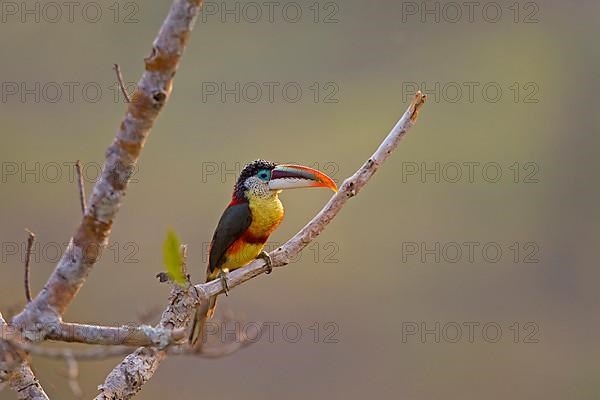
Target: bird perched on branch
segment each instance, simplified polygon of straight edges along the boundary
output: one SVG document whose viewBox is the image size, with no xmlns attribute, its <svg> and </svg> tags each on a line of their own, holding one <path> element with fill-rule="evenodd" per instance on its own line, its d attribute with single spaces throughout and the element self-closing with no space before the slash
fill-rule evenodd
<svg viewBox="0 0 600 400">
<path fill-rule="evenodd" d="M 267 273 L 271 273 L 272 265 L 270 256 L 262 250 L 271 233 L 278 227 L 284 216 L 283 206 L 278 196 L 284 189 L 311 187 L 325 187 L 337 191 L 337 187 L 334 181 L 324 173 L 305 166 L 286 164 L 278 165 L 269 161 L 257 160 L 246 165 L 241 172 L 234 189 L 231 201 L 221 217 L 213 236 L 209 251 L 209 259 L 206 282 L 220 278 L 226 294 L 228 293 L 227 273 L 243 266 L 257 258 L 264 258 L 269 269 Z M 202 335 L 202 327 L 207 319 L 213 316 L 216 304 L 217 296 L 212 296 L 207 304 L 203 303 L 197 310 L 190 336 L 191 345 L 196 347 Z"/>
</svg>

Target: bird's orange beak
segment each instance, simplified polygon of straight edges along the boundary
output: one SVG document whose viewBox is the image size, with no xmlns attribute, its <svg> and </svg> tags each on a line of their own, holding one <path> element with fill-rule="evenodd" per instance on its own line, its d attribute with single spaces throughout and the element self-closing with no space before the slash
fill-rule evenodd
<svg viewBox="0 0 600 400">
<path fill-rule="evenodd" d="M 286 164 L 278 165 L 272 170 L 270 179 L 268 185 L 271 190 L 276 190 L 311 187 L 326 187 L 331 189 L 335 192 L 337 191 L 337 187 L 334 181 L 323 172 L 305 166 Z"/>
</svg>

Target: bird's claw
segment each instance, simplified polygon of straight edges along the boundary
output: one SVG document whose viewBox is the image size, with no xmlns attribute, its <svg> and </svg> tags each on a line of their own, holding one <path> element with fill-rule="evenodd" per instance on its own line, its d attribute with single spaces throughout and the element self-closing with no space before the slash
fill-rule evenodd
<svg viewBox="0 0 600 400">
<path fill-rule="evenodd" d="M 261 251 L 261 252 L 258 256 L 258 258 L 260 258 L 264 259 L 267 267 L 267 271 L 264 273 L 269 274 L 272 272 L 273 268 L 273 263 L 271 257 L 267 252 L 263 251 Z"/>
<path fill-rule="evenodd" d="M 226 296 L 228 296 L 229 290 L 227 279 L 228 270 L 221 270 L 219 274 L 219 277 L 224 291 Z"/>
</svg>

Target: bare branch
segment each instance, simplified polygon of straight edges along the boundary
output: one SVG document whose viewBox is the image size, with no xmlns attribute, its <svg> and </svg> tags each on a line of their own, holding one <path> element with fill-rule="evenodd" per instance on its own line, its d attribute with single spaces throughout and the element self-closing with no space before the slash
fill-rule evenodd
<svg viewBox="0 0 600 400">
<path fill-rule="evenodd" d="M 178 342 L 185 338 L 185 328 L 172 329 L 154 328 L 147 325 L 132 327 L 133 326 L 112 327 L 61 322 L 55 329 L 49 329 L 46 338 L 50 340 L 91 344 L 106 345 L 120 345 L 136 347 L 139 346 L 155 346 L 160 348 L 164 348 L 170 345 Z"/>
<path fill-rule="evenodd" d="M 60 261 L 41 292 L 30 302 L 22 312 L 13 318 L 14 325 L 35 337 L 36 325 L 46 325 L 58 321 L 76 295 L 107 244 L 113 222 L 122 203 L 131 175 L 140 156 L 141 151 L 155 120 L 167 101 L 172 89 L 172 82 L 200 8 L 201 0 L 175 0 L 167 17 L 153 44 L 151 53 L 145 60 L 145 71 L 138 84 L 124 119 L 112 144 L 107 151 L 103 170 L 93 189 L 89 204 L 82 220 Z"/>
<path fill-rule="evenodd" d="M 121 67 L 117 64 L 113 64 L 113 68 L 115 71 L 117 77 L 118 83 L 122 92 L 127 103 L 131 103 L 131 100 L 126 90 L 120 68 Z"/>
<path fill-rule="evenodd" d="M 174 77 L 201 6 L 202 0 L 174 0 L 168 15 L 154 41 L 150 55 L 145 59 L 145 69 L 114 140 L 106 152 L 103 170 L 93 189 L 89 204 L 86 208 L 81 222 L 59 262 L 40 293 L 12 320 L 13 325 L 22 330 L 26 338 L 42 340 L 44 332 L 39 328 L 60 322 L 62 316 L 84 283 L 91 270 L 100 257 L 102 251 L 107 245 L 113 223 L 127 189 L 133 171 L 139 159 L 143 146 L 156 119 L 170 96 Z M 29 374 L 31 379 L 35 378 L 24 361 L 13 374 Z M 11 383 L 12 388 L 21 388 L 20 395 L 31 387 L 38 387 L 37 383 L 28 385 L 26 389 Z"/>
<path fill-rule="evenodd" d="M 89 361 L 102 360 L 115 357 L 128 355 L 133 352 L 133 348 L 128 346 L 100 346 L 78 350 L 67 348 L 46 347 L 25 342 L 17 343 L 12 341 L 9 343 L 33 356 L 37 356 L 50 359 L 65 359 L 70 356 L 79 361 Z M 227 356 L 256 342 L 249 338 L 243 332 L 234 340 L 224 344 L 220 343 L 205 345 L 200 353 L 186 344 L 182 345 L 176 345 L 169 347 L 166 351 L 168 355 L 177 356 L 185 355 L 206 358 L 219 358 Z"/>
<path fill-rule="evenodd" d="M 164 348 L 182 341 L 186 336 L 184 328 L 171 329 L 161 328 L 156 328 L 146 325 L 113 327 L 61 322 L 57 324 L 45 327 L 42 331 L 46 339 L 65 342 L 90 344 L 95 345 L 117 346 L 121 345 L 133 347 L 142 346 L 152 346 Z M 27 339 L 19 329 L 9 325 L 3 325 L 0 329 L 0 340 L 10 341 L 18 345 L 26 343 Z"/>
<path fill-rule="evenodd" d="M 19 399 L 49 400 L 49 399 L 25 359 L 25 355 L 19 352 L 12 351 L 13 347 L 7 342 L 0 339 L 0 387 L 6 382 L 16 392 Z M 1 313 L 0 314 L 0 329 L 4 330 L 7 325 Z"/>
<path fill-rule="evenodd" d="M 85 193 L 85 189 L 83 177 L 82 172 L 81 164 L 80 160 L 77 160 L 75 165 L 78 182 L 79 195 L 82 214 L 85 215 L 86 206 Z"/>
<path fill-rule="evenodd" d="M 389 156 L 416 121 L 418 114 L 427 97 L 419 91 L 404 114 L 375 152 L 361 167 L 355 174 L 345 180 L 338 191 L 318 214 L 293 237 L 283 245 L 270 253 L 273 267 L 283 267 L 319 235 L 338 213 L 349 199 L 357 195 L 362 188 L 380 167 Z M 230 290 L 235 287 L 267 271 L 265 261 L 259 258 L 244 267 L 235 270 L 228 274 L 228 286 Z M 203 284 L 195 285 L 201 299 L 207 299 L 216 294 L 224 293 L 221 282 L 217 279 Z"/>
<path fill-rule="evenodd" d="M 28 234 L 27 249 L 25 261 L 24 284 L 25 294 L 27 302 L 31 302 L 32 298 L 30 284 L 30 263 L 31 253 L 35 239 L 35 234 L 26 228 L 25 230 Z"/>
<path fill-rule="evenodd" d="M 71 390 L 76 398 L 81 398 L 83 393 L 78 381 L 79 371 L 78 364 L 76 360 L 73 356 L 71 352 L 67 352 L 65 356 L 65 360 L 67 364 L 67 375 L 69 386 Z"/>
<path fill-rule="evenodd" d="M 14 390 L 17 394 L 17 398 L 21 400 L 50 400 L 44 391 L 39 382 L 26 362 L 22 362 L 16 371 L 12 375 L 9 380 L 9 384 L 12 390 Z"/>
<path fill-rule="evenodd" d="M 219 358 L 229 355 L 256 342 L 248 337 L 245 330 L 237 330 L 234 339 L 229 333 L 225 336 L 230 339 L 224 343 L 221 341 L 222 335 L 221 330 L 227 322 L 232 322 L 237 326 L 243 326 L 244 322 L 231 317 L 224 317 L 222 321 L 215 322 L 216 331 L 212 332 L 206 343 L 200 352 L 188 345 L 188 343 L 181 345 L 170 345 L 166 351 L 168 355 L 177 356 L 184 355 L 201 357 L 202 358 Z M 132 352 L 132 347 L 126 346 L 100 346 L 93 348 L 88 348 L 79 350 L 68 348 L 47 347 L 23 341 L 14 340 L 10 340 L 9 343 L 17 348 L 26 352 L 31 355 L 52 359 L 58 359 L 65 360 L 71 358 L 81 361 L 87 361 L 100 360 L 113 357 L 126 355 Z M 256 337 L 262 337 L 265 326 L 258 323 L 255 324 L 261 327 L 257 333 Z"/>
</svg>

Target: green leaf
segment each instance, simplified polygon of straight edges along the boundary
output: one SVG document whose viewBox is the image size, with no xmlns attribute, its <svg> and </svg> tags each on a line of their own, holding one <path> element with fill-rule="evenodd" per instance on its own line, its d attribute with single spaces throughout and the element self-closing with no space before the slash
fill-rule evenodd
<svg viewBox="0 0 600 400">
<path fill-rule="evenodd" d="M 169 230 L 163 245 L 163 260 L 170 278 L 175 282 L 182 286 L 186 284 L 186 279 L 182 271 L 182 265 L 183 261 L 181 253 L 181 244 L 175 232 L 171 230 Z"/>
</svg>

